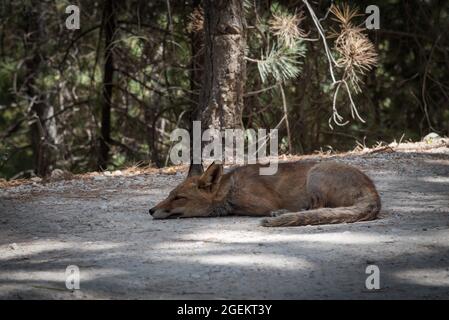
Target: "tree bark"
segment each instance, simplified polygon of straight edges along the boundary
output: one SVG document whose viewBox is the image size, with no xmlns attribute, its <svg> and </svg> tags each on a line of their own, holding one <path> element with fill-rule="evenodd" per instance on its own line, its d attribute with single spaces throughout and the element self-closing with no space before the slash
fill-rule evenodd
<svg viewBox="0 0 449 320">
<path fill-rule="evenodd" d="M 153 93 L 149 98 L 149 103 L 145 106 L 144 115 L 145 122 L 146 126 L 146 130 L 147 142 L 149 150 L 149 155 L 151 159 L 153 165 L 157 167 L 161 167 L 162 165 L 159 155 L 159 151 L 158 144 L 159 135 L 157 131 L 158 120 L 157 115 L 157 110 L 160 109 L 161 100 L 161 96 L 157 93 Z"/>
<path fill-rule="evenodd" d="M 242 128 L 242 119 L 244 84 L 246 70 L 244 57 L 245 39 L 244 29 L 245 21 L 242 0 L 204 0 L 204 7 L 205 18 L 204 20 L 205 42 L 204 71 L 204 80 L 200 100 L 202 128 L 214 128 L 218 129 L 235 128 Z"/>
<path fill-rule="evenodd" d="M 201 116 L 199 108 L 200 104 L 198 92 L 201 90 L 201 85 L 203 80 L 204 54 L 204 29 L 200 30 L 192 29 L 190 35 L 191 50 L 190 73 L 190 85 L 191 95 L 190 93 L 191 105 L 190 113 L 189 115 L 191 122 L 195 120 L 200 120 L 200 116 Z M 201 8 L 201 0 L 192 0 L 192 12 L 200 12 Z"/>
<path fill-rule="evenodd" d="M 111 141 L 111 137 L 110 133 L 111 129 L 111 112 L 112 106 L 113 84 L 114 69 L 113 64 L 113 43 L 116 30 L 116 21 L 114 0 L 105 0 L 103 20 L 105 40 L 104 57 L 103 85 L 102 94 L 102 106 L 101 113 L 102 111 L 101 130 L 100 145 L 98 161 L 98 165 L 99 169 L 104 169 L 107 167 L 109 159 L 109 146 Z"/>
<path fill-rule="evenodd" d="M 27 95 L 31 105 L 30 114 L 32 119 L 31 130 L 31 138 L 34 162 L 34 170 L 37 175 L 43 177 L 48 175 L 54 167 L 57 159 L 58 143 L 59 142 L 56 124 L 56 119 L 53 117 L 54 113 L 54 107 L 47 100 L 45 96 L 38 87 L 37 78 L 40 73 L 42 73 L 45 66 L 43 62 L 43 52 L 39 49 L 44 42 L 45 27 L 44 14 L 39 3 L 34 7 L 29 7 L 25 13 L 26 17 L 26 23 L 25 32 L 27 36 L 25 43 L 27 50 L 32 55 L 25 60 L 26 77 L 27 81 L 25 85 Z"/>
<path fill-rule="evenodd" d="M 204 76 L 204 25 L 202 30 L 193 29 L 191 30 L 190 39 L 191 43 L 190 84 L 190 89 L 192 93 L 190 95 L 192 101 L 189 116 L 189 130 L 191 139 L 190 140 L 190 168 L 189 175 L 193 173 L 198 174 L 204 172 L 201 163 L 194 163 L 194 154 L 193 150 L 194 146 L 193 139 L 193 121 L 201 120 L 201 114 L 199 94 L 202 87 L 201 85 L 203 81 Z M 200 12 L 201 8 L 201 0 L 192 0 L 192 12 Z"/>
</svg>

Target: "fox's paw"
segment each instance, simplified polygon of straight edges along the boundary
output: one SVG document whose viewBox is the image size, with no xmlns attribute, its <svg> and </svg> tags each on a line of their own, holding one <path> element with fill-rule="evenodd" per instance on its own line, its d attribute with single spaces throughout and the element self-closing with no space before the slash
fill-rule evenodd
<svg viewBox="0 0 449 320">
<path fill-rule="evenodd" d="M 260 223 L 261 226 L 266 227 L 280 227 L 287 226 L 289 225 L 284 222 L 286 222 L 283 215 L 282 217 L 282 215 L 278 217 L 267 218 L 263 218 Z"/>
<path fill-rule="evenodd" d="M 273 220 L 275 220 L 275 218 L 264 218 L 260 221 L 260 225 L 264 227 L 271 227 L 276 226 L 273 224 Z"/>
<path fill-rule="evenodd" d="M 287 213 L 276 217 L 265 218 L 261 220 L 260 225 L 266 227 L 284 227 L 293 226 L 304 225 L 297 213 Z"/>
</svg>

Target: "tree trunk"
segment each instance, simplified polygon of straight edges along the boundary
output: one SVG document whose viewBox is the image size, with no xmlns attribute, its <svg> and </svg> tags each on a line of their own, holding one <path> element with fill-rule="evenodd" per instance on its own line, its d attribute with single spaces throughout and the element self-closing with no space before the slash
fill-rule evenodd
<svg viewBox="0 0 449 320">
<path fill-rule="evenodd" d="M 56 120 L 54 117 L 54 107 L 49 103 L 45 96 L 38 87 L 37 78 L 40 73 L 42 73 L 45 66 L 43 63 L 43 54 L 39 48 L 44 42 L 43 37 L 45 33 L 45 23 L 43 13 L 38 3 L 35 7 L 29 7 L 26 13 L 26 24 L 25 33 L 28 35 L 25 43 L 27 50 L 32 55 L 25 60 L 26 76 L 27 82 L 25 86 L 28 98 L 31 105 L 30 112 L 32 120 L 31 129 L 31 139 L 34 158 L 34 169 L 36 174 L 43 177 L 48 175 L 54 167 L 56 162 L 58 147 L 57 149 L 58 138 L 56 124 Z"/>
<path fill-rule="evenodd" d="M 98 165 L 99 169 L 105 169 L 107 166 L 109 158 L 109 147 L 111 140 L 110 132 L 111 130 L 111 113 L 112 105 L 113 83 L 114 70 L 113 63 L 113 43 L 116 30 L 115 11 L 114 0 L 105 0 L 105 5 L 104 10 L 103 21 L 105 38 L 103 83 L 102 96 L 102 113 L 101 128 L 100 147 L 98 161 Z"/>
<path fill-rule="evenodd" d="M 193 121 L 201 120 L 201 115 L 199 93 L 202 87 L 201 85 L 204 77 L 204 25 L 202 29 L 192 28 L 190 36 L 191 46 L 191 58 L 190 69 L 191 67 L 190 76 L 190 89 L 192 93 L 190 95 L 192 101 L 189 116 L 189 130 L 191 139 L 190 140 L 190 158 L 191 168 L 190 172 L 202 173 L 202 166 L 199 162 L 194 164 L 194 154 L 193 150 L 194 146 L 193 139 Z M 192 0 L 192 12 L 201 12 L 201 0 Z"/>
<path fill-rule="evenodd" d="M 145 106 L 144 115 L 145 122 L 146 126 L 146 132 L 147 142 L 149 150 L 149 154 L 152 164 L 157 167 L 161 167 L 162 165 L 159 155 L 159 150 L 158 145 L 159 135 L 157 131 L 157 112 L 160 108 L 161 100 L 161 96 L 157 93 L 152 93 L 149 99 L 149 104 Z"/>
<path fill-rule="evenodd" d="M 242 128 L 242 118 L 245 70 L 244 50 L 245 44 L 244 25 L 245 25 L 242 1 L 238 0 L 204 0 L 204 7 L 205 18 L 204 25 L 205 36 L 204 79 L 200 100 L 202 126 L 204 129 L 209 128 L 223 129 L 230 128 Z"/>
</svg>

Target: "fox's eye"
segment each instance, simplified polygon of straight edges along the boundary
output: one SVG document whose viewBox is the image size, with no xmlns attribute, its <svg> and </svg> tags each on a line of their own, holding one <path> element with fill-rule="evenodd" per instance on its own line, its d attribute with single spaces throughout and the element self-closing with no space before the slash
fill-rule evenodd
<svg viewBox="0 0 449 320">
<path fill-rule="evenodd" d="M 182 200 L 186 199 L 186 197 L 180 196 L 175 196 L 174 201 L 178 200 Z"/>
</svg>

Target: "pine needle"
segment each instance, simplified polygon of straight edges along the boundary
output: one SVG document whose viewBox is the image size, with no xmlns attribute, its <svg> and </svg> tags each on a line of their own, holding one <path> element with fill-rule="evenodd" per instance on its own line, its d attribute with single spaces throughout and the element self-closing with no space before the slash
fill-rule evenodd
<svg viewBox="0 0 449 320">
<path fill-rule="evenodd" d="M 277 13 L 273 13 L 273 17 L 269 21 L 269 25 L 271 32 L 281 40 L 288 48 L 295 44 L 295 42 L 307 36 L 307 33 L 302 29 L 299 26 L 305 17 L 303 12 L 293 14 L 285 11 L 281 11 Z"/>
<path fill-rule="evenodd" d="M 361 15 L 356 8 L 352 8 L 346 3 L 341 6 L 332 6 L 330 11 L 336 17 L 332 20 L 339 22 L 340 31 L 332 30 L 332 36 L 336 38 L 334 48 L 339 56 L 336 62 L 337 66 L 344 69 L 343 79 L 350 82 L 356 93 L 361 92 L 360 83 L 362 82 L 361 77 L 368 71 L 378 64 L 378 55 L 373 44 L 364 32 L 364 29 L 354 25 L 351 20 L 356 17 Z"/>
<path fill-rule="evenodd" d="M 302 63 L 300 59 L 305 56 L 306 48 L 302 42 L 297 41 L 290 47 L 277 44 L 273 45 L 270 51 L 265 58 L 257 61 L 258 69 L 262 82 L 266 82 L 269 76 L 271 76 L 278 82 L 282 82 L 297 77 L 302 70 Z"/>
</svg>

